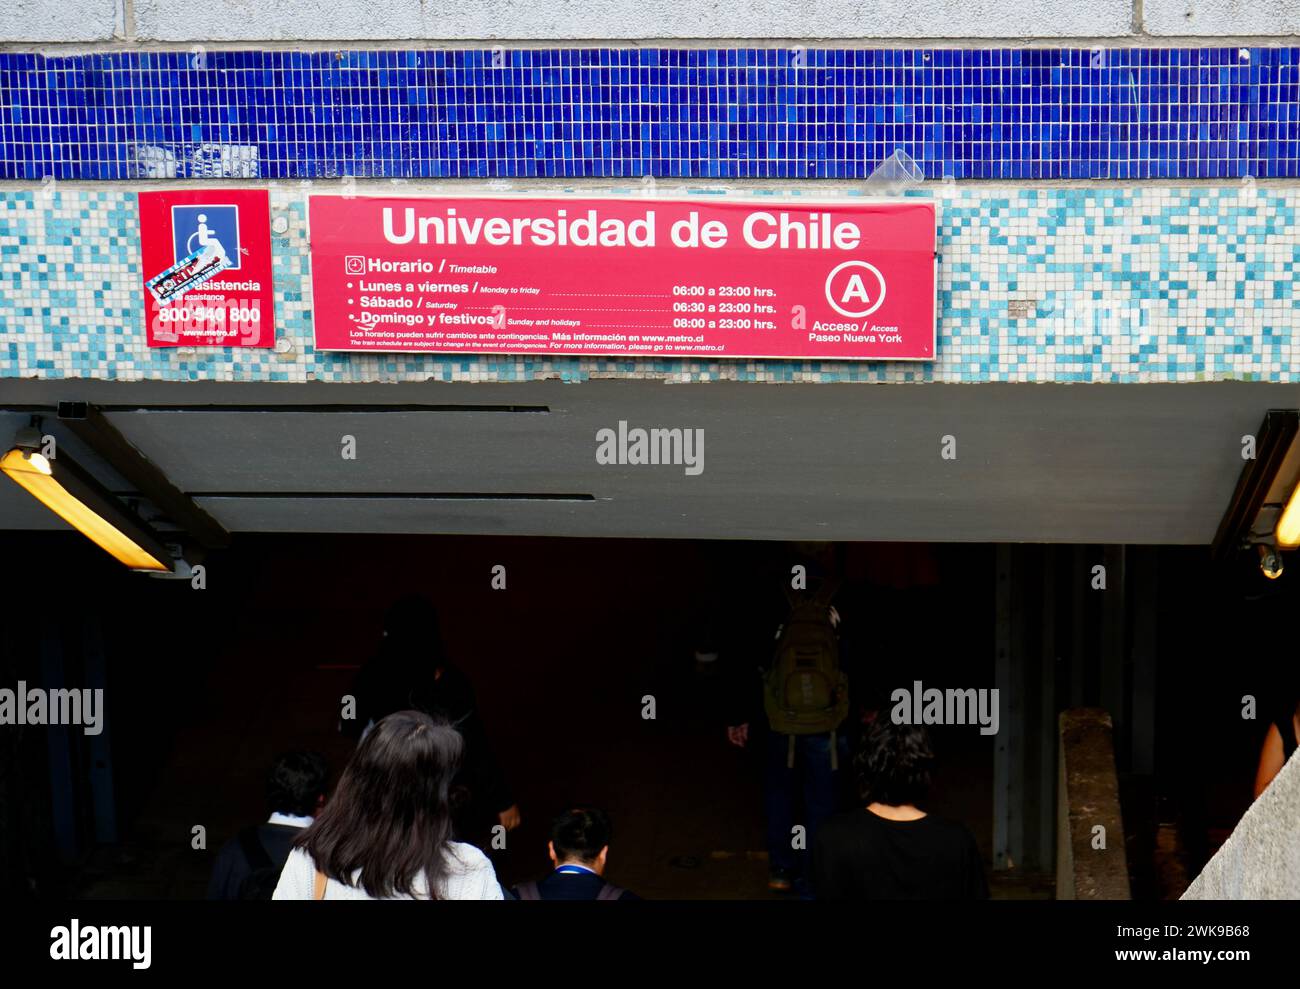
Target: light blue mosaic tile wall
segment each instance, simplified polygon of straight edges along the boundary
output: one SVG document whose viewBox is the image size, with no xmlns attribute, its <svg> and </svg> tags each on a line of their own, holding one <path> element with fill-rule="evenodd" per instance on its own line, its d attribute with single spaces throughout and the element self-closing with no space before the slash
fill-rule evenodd
<svg viewBox="0 0 1300 989">
<path fill-rule="evenodd" d="M 0 192 L 0 377 L 255 381 L 509 381 L 606 377 L 759 381 L 1120 382 L 1237 379 L 1282 382 L 1300 380 L 1300 356 L 1291 334 L 1300 308 L 1295 291 L 1300 239 L 1296 218 L 1300 190 L 1239 184 L 1221 187 L 1054 188 L 938 187 L 940 259 L 938 358 L 933 364 L 764 361 L 708 362 L 662 359 L 331 354 L 313 352 L 305 192 L 273 189 L 272 212 L 290 220 L 286 233 L 274 235 L 277 350 L 146 348 L 136 200 L 133 192 L 44 190 Z"/>
</svg>

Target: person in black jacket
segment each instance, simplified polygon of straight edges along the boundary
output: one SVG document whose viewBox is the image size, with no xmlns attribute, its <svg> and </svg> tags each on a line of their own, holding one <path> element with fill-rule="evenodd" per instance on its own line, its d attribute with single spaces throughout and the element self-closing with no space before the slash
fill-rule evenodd
<svg viewBox="0 0 1300 989">
<path fill-rule="evenodd" d="M 520 900 L 638 900 L 635 894 L 604 880 L 604 874 L 613 829 L 606 814 L 598 808 L 578 806 L 558 816 L 552 825 L 548 852 L 554 868 L 550 875 L 540 881 L 523 883 L 511 891 Z"/>
<path fill-rule="evenodd" d="M 328 767 L 323 757 L 312 752 L 289 752 L 276 759 L 267 780 L 266 792 L 269 817 L 265 823 L 245 828 L 218 851 L 206 898 L 221 900 L 250 899 L 270 899 L 294 838 L 309 824 L 325 800 Z"/>
<path fill-rule="evenodd" d="M 934 755 L 924 726 L 894 723 L 889 716 L 876 717 L 855 758 L 862 804 L 857 810 L 832 817 L 817 833 L 813 849 L 813 883 L 816 899 L 851 900 L 985 899 L 989 894 L 982 860 L 974 837 L 962 823 L 934 816 L 922 809 L 928 791 Z"/>
<path fill-rule="evenodd" d="M 451 723 L 466 741 L 463 765 L 455 780 L 453 796 L 458 838 L 488 848 L 491 826 L 498 824 L 511 831 L 520 825 L 520 813 L 491 748 L 469 679 L 452 663 L 443 646 L 436 609 L 426 597 L 415 595 L 399 599 L 385 616 L 384 635 L 376 656 L 359 671 L 353 691 L 356 701 L 356 718 L 342 723 L 343 732 L 362 736 L 375 722 L 399 710 L 418 710 Z"/>
</svg>

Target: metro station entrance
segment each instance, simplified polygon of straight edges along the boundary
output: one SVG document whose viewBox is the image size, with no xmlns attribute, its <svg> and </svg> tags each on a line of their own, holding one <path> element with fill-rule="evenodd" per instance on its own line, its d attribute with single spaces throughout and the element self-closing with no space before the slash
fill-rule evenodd
<svg viewBox="0 0 1300 989">
<path fill-rule="evenodd" d="M 250 536 L 212 563 L 215 578 L 205 591 L 125 573 L 74 534 L 8 534 L 7 542 L 27 566 L 4 574 L 11 601 L 30 586 L 61 587 L 27 621 L 6 627 L 8 679 L 106 687 L 109 730 L 92 738 L 53 728 L 48 752 L 20 738 L 4 780 L 25 789 L 9 813 L 8 857 L 42 892 L 84 897 L 194 898 L 204 896 L 213 850 L 262 813 L 263 776 L 274 755 L 293 748 L 319 751 L 337 774 L 354 743 L 339 733 L 340 702 L 377 648 L 386 607 L 415 591 L 438 606 L 446 650 L 473 682 L 493 748 L 515 794 L 524 822 L 493 855 L 502 883 L 522 881 L 545 869 L 546 822 L 569 802 L 589 802 L 607 809 L 617 829 L 609 869 L 620 883 L 650 898 L 766 898 L 761 758 L 726 743 L 725 729 L 741 686 L 783 618 L 779 580 L 799 544 L 719 541 L 304 535 Z M 1245 810 L 1258 742 L 1256 727 L 1214 699 L 1287 690 L 1267 652 L 1235 653 L 1233 664 L 1221 664 L 1242 621 L 1267 628 L 1293 601 L 1280 584 L 1213 583 L 1192 549 L 840 543 L 828 546 L 844 587 L 837 597 L 847 649 L 861 665 L 859 707 L 888 709 L 897 688 L 1001 688 L 1001 725 L 994 736 L 968 724 L 933 727 L 938 760 L 930 810 L 963 822 L 977 837 L 995 897 L 1053 897 L 1057 710 L 1105 702 L 1112 714 L 1134 897 L 1173 897 Z M 1107 561 L 1128 605 L 1107 614 L 1102 595 L 1072 581 L 1094 558 Z M 194 827 L 203 826 L 208 848 L 191 847 Z"/>
<path fill-rule="evenodd" d="M 725 696 L 739 678 L 745 689 L 784 615 L 779 575 L 790 546 L 734 542 L 305 536 L 251 537 L 213 566 L 225 575 L 203 593 L 106 569 L 73 536 L 16 536 L 111 590 L 84 618 L 111 675 L 110 792 L 82 795 L 58 831 L 78 866 L 66 873 L 74 895 L 202 896 L 211 862 L 181 838 L 200 822 L 218 845 L 260 813 L 264 770 L 279 751 L 306 748 L 324 753 L 337 773 L 354 743 L 338 733 L 340 701 L 378 645 L 385 609 L 404 594 L 425 593 L 439 608 L 447 652 L 472 680 L 493 746 L 525 819 L 495 861 L 503 883 L 528 879 L 545 865 L 546 823 L 569 802 L 586 801 L 608 809 L 617 831 L 610 867 L 620 883 L 656 898 L 742 898 L 767 896 L 760 758 L 726 743 L 725 724 L 738 699 Z M 987 547 L 841 547 L 844 584 L 837 601 L 853 650 L 863 650 L 873 695 L 901 676 L 977 686 L 992 674 L 989 614 L 992 584 Z M 955 729 L 937 741 L 945 755 L 935 794 L 943 812 L 968 821 L 988 853 L 992 740 Z M 81 655 L 83 638 L 64 625 L 41 636 L 42 648 Z M 145 645 L 136 636 L 138 608 L 157 629 Z M 102 814 L 112 818 L 112 841 L 95 840 Z M 493 589 L 493 568 L 504 567 L 504 588 Z"/>
<path fill-rule="evenodd" d="M 196 537 L 177 507 L 191 502 L 228 531 L 228 545 L 196 555 L 205 583 L 133 575 L 13 484 L 1 486 L 8 596 L 23 617 L 4 626 L 5 681 L 104 691 L 110 711 L 105 732 L 6 733 L 4 872 L 19 889 L 87 895 L 200 896 L 213 849 L 259 813 L 263 773 L 276 752 L 302 747 L 323 753 L 337 773 L 353 743 L 338 731 L 344 697 L 378 646 L 385 611 L 403 595 L 422 594 L 437 608 L 448 654 L 470 680 L 524 822 L 493 855 L 504 882 L 544 869 L 547 818 L 573 800 L 604 804 L 617 824 L 610 868 L 649 897 L 765 897 L 762 770 L 754 754 L 726 741 L 734 698 L 752 688 L 787 609 L 780 590 L 798 554 L 815 555 L 836 573 L 845 652 L 861 665 L 854 715 L 894 710 L 896 690 L 998 699 L 996 732 L 966 720 L 932 725 L 939 759 L 932 808 L 971 829 L 997 896 L 1052 896 L 1059 857 L 1061 712 L 1088 709 L 1106 720 L 1127 862 L 1117 880 L 1135 898 L 1177 896 L 1246 809 L 1267 713 L 1294 690 L 1272 644 L 1294 602 L 1293 582 L 1213 562 L 1208 549 L 1242 467 L 1240 440 L 1286 387 L 1232 385 L 875 388 L 725 383 L 681 390 L 656 382 L 535 382 L 442 390 L 418 385 L 255 385 L 18 381 L 7 385 L 0 426 L 46 432 L 132 514 L 178 545 Z M 687 429 L 704 440 L 691 464 L 600 458 L 601 436 Z M 149 496 L 129 456 L 145 456 L 178 497 Z M 98 446 L 84 425 L 97 414 L 122 441 Z"/>
</svg>

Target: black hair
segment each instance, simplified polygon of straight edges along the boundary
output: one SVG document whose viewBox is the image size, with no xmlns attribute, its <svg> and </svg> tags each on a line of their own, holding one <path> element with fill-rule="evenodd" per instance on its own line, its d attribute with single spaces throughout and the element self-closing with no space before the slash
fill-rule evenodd
<svg viewBox="0 0 1300 989">
<path fill-rule="evenodd" d="M 325 794 L 329 767 L 322 755 L 314 752 L 294 751 L 280 755 L 274 762 L 268 775 L 265 792 L 268 811 L 297 816 L 307 816 L 315 813 L 321 796 Z"/>
<path fill-rule="evenodd" d="M 463 737 L 449 725 L 419 711 L 401 711 L 382 718 L 362 740 L 341 775 L 334 794 L 314 822 L 299 835 L 293 844 L 308 851 L 321 873 L 352 886 L 354 873 L 360 869 L 359 884 L 373 898 L 415 894 L 415 880 L 424 875 L 430 898 L 436 899 L 450 872 L 448 843 L 452 840 L 452 814 L 449 798 L 450 785 L 463 757 Z"/>
<path fill-rule="evenodd" d="M 928 731 L 921 725 L 895 724 L 890 717 L 878 716 L 864 737 L 854 760 L 860 795 L 865 803 L 877 802 L 891 806 L 916 805 L 924 801 L 929 788 L 934 757 Z"/>
<path fill-rule="evenodd" d="M 550 836 L 557 859 L 561 861 L 576 860 L 585 863 L 594 862 L 602 849 L 609 845 L 612 835 L 612 827 L 608 816 L 597 807 L 576 807 L 566 811 L 555 818 L 552 824 Z"/>
</svg>

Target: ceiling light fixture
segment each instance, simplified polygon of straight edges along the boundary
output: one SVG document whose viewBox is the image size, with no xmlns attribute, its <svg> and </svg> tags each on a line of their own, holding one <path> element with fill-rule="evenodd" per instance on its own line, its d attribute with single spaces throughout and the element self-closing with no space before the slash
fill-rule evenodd
<svg viewBox="0 0 1300 989">
<path fill-rule="evenodd" d="M 1214 558 L 1223 562 L 1242 550 L 1256 545 L 1262 572 L 1271 579 L 1279 578 L 1283 568 L 1280 550 L 1300 547 L 1300 409 L 1271 409 L 1254 437 L 1253 456 L 1247 459 L 1213 543 Z"/>
<path fill-rule="evenodd" d="M 136 517 L 102 485 L 63 452 L 47 458 L 42 451 L 43 436 L 35 425 L 19 430 L 12 447 L 0 459 L 0 470 L 59 517 L 131 569 L 156 573 L 173 571 L 172 557 L 157 534 L 142 520 Z"/>
</svg>

